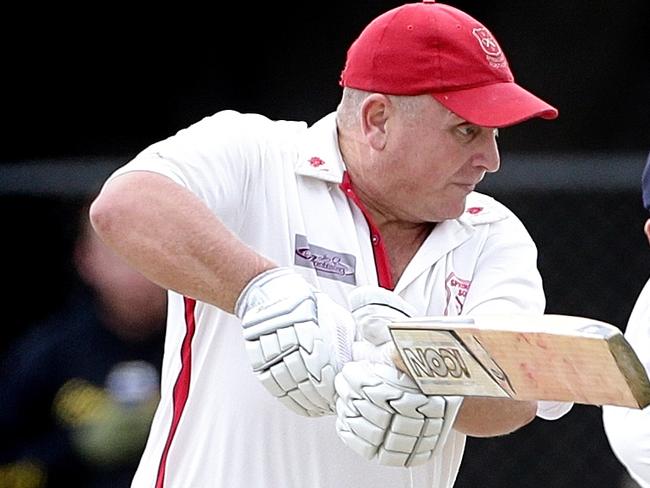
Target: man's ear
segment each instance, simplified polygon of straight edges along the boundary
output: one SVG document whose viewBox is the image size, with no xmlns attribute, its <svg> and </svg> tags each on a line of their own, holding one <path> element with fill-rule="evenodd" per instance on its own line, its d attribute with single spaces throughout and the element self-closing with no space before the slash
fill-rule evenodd
<svg viewBox="0 0 650 488">
<path fill-rule="evenodd" d="M 644 225 L 644 232 L 650 244 L 650 218 L 648 219 L 647 219 Z"/>
<path fill-rule="evenodd" d="M 363 134 L 369 145 L 375 150 L 383 150 L 387 142 L 387 130 L 386 123 L 393 109 L 392 103 L 386 95 L 373 93 L 364 100 L 361 106 L 361 127 Z"/>
</svg>

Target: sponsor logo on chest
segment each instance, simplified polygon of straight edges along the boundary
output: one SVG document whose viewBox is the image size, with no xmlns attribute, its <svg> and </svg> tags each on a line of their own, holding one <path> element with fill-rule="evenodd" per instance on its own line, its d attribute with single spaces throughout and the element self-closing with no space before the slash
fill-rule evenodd
<svg viewBox="0 0 650 488">
<path fill-rule="evenodd" d="M 315 269 L 317 275 L 321 277 L 344 282 L 349 284 L 356 285 L 356 257 L 350 254 L 334 251 L 309 243 L 306 237 L 297 234 L 295 240 L 295 250 L 294 263 L 299 266 Z"/>
</svg>

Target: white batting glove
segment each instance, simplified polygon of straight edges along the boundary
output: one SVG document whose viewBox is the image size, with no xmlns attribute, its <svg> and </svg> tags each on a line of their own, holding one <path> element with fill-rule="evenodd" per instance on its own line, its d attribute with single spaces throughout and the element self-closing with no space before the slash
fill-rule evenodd
<svg viewBox="0 0 650 488">
<path fill-rule="evenodd" d="M 323 293 L 315 289 L 296 272 L 289 268 L 276 268 L 258 275 L 245 287 L 237 301 L 235 312 L 242 322 L 246 350 L 255 375 L 269 392 L 297 414 L 308 416 L 320 416 L 334 413 L 336 400 L 334 377 L 342 368 L 343 364 L 351 359 L 351 347 L 355 332 L 355 323 L 350 313 Z"/>
<path fill-rule="evenodd" d="M 346 364 L 336 378 L 335 384 L 339 397 L 337 401 L 337 434 L 346 445 L 365 458 L 383 465 L 409 467 L 424 463 L 440 452 L 446 441 L 461 403 L 460 397 L 428 396 L 421 393 L 413 381 L 405 374 L 388 365 L 366 361 L 354 361 Z"/>
<path fill-rule="evenodd" d="M 444 445 L 461 403 L 461 397 L 429 396 L 422 394 L 408 375 L 396 369 L 391 357 L 395 350 L 388 328 L 388 322 L 417 315 L 417 311 L 397 294 L 382 288 L 364 285 L 353 290 L 349 296 L 352 313 L 357 323 L 357 340 L 353 347 L 353 362 L 347 364 L 336 378 L 335 385 L 339 398 L 337 402 L 337 433 L 344 443 L 367 459 L 376 461 L 380 464 L 395 466 L 413 466 L 426 462 L 440 451 Z"/>
<path fill-rule="evenodd" d="M 396 352 L 388 327 L 389 322 L 418 315 L 417 311 L 397 294 L 384 288 L 373 286 L 361 286 L 354 289 L 348 296 L 351 312 L 357 325 L 356 341 L 353 346 L 353 360 L 360 360 L 366 359 L 375 362 L 382 362 L 391 366 L 394 365 L 392 358 Z"/>
</svg>

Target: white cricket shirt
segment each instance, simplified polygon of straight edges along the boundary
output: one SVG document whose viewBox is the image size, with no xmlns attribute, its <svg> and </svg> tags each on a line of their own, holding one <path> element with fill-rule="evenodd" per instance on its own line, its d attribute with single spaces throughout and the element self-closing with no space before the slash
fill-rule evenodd
<svg viewBox="0 0 650 488">
<path fill-rule="evenodd" d="M 465 436 L 452 432 L 443 454 L 425 465 L 409 469 L 380 466 L 365 460 L 342 444 L 335 431 L 335 417 L 305 418 L 295 414 L 267 393 L 251 372 L 238 319 L 210 305 L 169 293 L 169 311 L 162 378 L 162 396 L 133 488 L 169 487 L 280 488 L 447 488 L 453 485 L 464 450 Z M 338 148 L 334 113 L 309 128 L 302 122 L 273 121 L 258 115 L 224 111 L 205 119 L 163 141 L 150 146 L 115 174 L 136 170 L 154 171 L 166 175 L 198 196 L 243 241 L 281 266 L 291 266 L 344 306 L 348 292 L 356 285 L 385 283 L 387 273 L 381 238 L 340 186 L 346 174 Z M 467 210 L 460 218 L 437 225 L 405 270 L 394 289 L 423 315 L 454 315 L 470 313 L 543 312 L 545 302 L 541 279 L 536 267 L 537 249 L 520 221 L 505 207 L 485 195 L 474 193 L 467 198 Z"/>
<path fill-rule="evenodd" d="M 650 488 L 650 407 L 640 410 L 614 406 L 603 406 L 603 420 L 605 431 L 613 451 L 622 464 L 626 467 L 632 478 L 643 488 Z M 650 372 L 650 281 L 648 281 L 641 292 L 630 316 L 624 335 L 636 353 L 646 370 Z"/>
</svg>

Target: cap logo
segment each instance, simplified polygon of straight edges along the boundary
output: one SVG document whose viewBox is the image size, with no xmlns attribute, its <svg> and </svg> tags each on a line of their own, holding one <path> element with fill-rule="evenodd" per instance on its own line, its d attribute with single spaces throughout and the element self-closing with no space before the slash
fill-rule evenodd
<svg viewBox="0 0 650 488">
<path fill-rule="evenodd" d="M 507 68 L 507 62 L 503 54 L 499 45 L 490 32 L 484 27 L 472 29 L 472 35 L 477 39 L 482 50 L 486 54 L 486 58 L 491 67 L 496 68 Z"/>
</svg>

